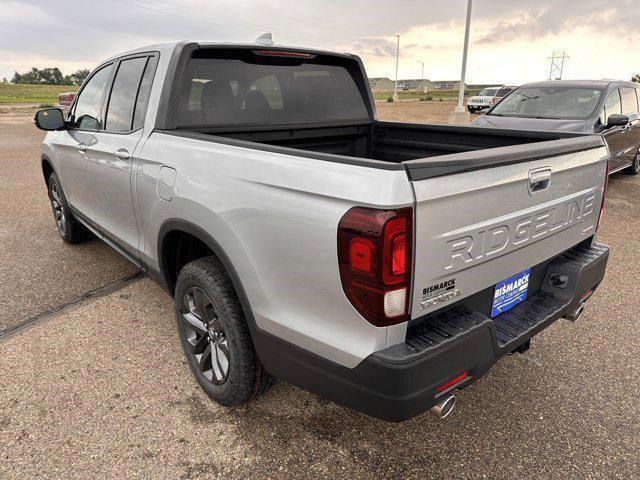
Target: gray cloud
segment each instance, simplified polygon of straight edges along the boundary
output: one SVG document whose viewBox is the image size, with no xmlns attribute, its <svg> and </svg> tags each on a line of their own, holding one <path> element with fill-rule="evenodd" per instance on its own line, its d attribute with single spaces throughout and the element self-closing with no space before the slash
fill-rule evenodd
<svg viewBox="0 0 640 480">
<path fill-rule="evenodd" d="M 381 38 L 362 38 L 352 42 L 352 47 L 362 55 L 368 55 L 380 57 L 394 57 L 396 53 L 396 43 L 392 41 Z"/>
<path fill-rule="evenodd" d="M 640 21 L 640 8 L 635 0 L 621 0 L 615 3 L 594 0 L 542 2 L 533 0 L 518 2 L 509 2 L 499 1 L 493 2 L 496 7 L 504 13 L 508 12 L 515 16 L 516 20 L 500 21 L 485 34 L 475 41 L 482 44 L 504 42 L 525 38 L 532 39 L 550 35 L 570 32 L 573 28 L 590 27 L 596 30 L 606 32 L 620 32 L 620 37 L 627 38 L 635 37 L 635 32 Z M 518 7 L 513 8 L 514 4 Z"/>
<path fill-rule="evenodd" d="M 438 27 L 463 24 L 466 0 L 451 0 L 445 4 L 440 0 L 282 0 L 278 2 L 251 0 L 218 0 L 211 2 L 192 0 L 104 0 L 100 1 L 64 0 L 2 0 L 2 15 L 0 19 L 0 76 L 9 76 L 16 69 L 21 69 L 31 61 L 20 58 L 42 58 L 49 63 L 38 67 L 51 66 L 62 61 L 90 67 L 111 54 L 146 44 L 181 39 L 251 41 L 266 31 L 272 31 L 277 43 L 292 44 L 353 51 L 363 56 L 386 58 L 395 55 L 394 34 L 402 34 L 415 27 Z M 473 20 L 491 22 L 493 26 L 486 33 L 472 31 L 472 41 L 483 43 L 506 43 L 521 38 L 533 38 L 568 31 L 579 26 L 587 26 L 606 32 L 620 32 L 621 38 L 632 36 L 640 23 L 640 8 L 636 6 L 637 0 L 619 0 L 615 3 L 598 0 L 519 0 L 475 0 Z M 413 49 L 429 48 L 423 44 L 400 45 L 408 57 Z"/>
</svg>

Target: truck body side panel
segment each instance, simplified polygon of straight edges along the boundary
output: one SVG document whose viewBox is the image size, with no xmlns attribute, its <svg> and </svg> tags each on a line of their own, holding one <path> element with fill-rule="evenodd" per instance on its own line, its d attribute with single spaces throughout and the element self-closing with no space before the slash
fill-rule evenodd
<svg viewBox="0 0 640 480">
<path fill-rule="evenodd" d="M 412 191 L 405 170 L 392 171 L 328 162 L 163 134 L 155 132 L 147 141 L 138 160 L 136 187 L 144 236 L 143 259 L 151 269 L 159 269 L 159 249 L 157 234 L 167 220 L 178 218 L 193 224 L 210 234 L 227 254 L 238 274 L 248 297 L 257 327 L 339 364 L 353 367 L 370 354 L 387 346 L 387 328 L 374 327 L 360 316 L 345 297 L 341 284 L 337 258 L 337 225 L 343 214 L 353 206 L 400 207 L 413 205 Z M 161 200 L 156 194 L 159 170 L 164 165 L 177 170 L 172 201 Z M 393 342 L 403 339 L 405 326 L 394 327 Z"/>
</svg>

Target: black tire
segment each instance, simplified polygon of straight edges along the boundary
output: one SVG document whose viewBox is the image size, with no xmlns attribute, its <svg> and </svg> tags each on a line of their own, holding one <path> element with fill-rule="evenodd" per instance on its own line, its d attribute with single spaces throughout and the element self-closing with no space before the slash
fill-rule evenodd
<svg viewBox="0 0 640 480">
<path fill-rule="evenodd" d="M 640 171 L 640 147 L 639 149 L 634 160 L 634 161 L 631 166 L 630 166 L 624 170 L 624 173 L 628 175 L 637 175 Z"/>
<path fill-rule="evenodd" d="M 67 243 L 72 244 L 80 243 L 88 238 L 89 234 L 88 230 L 74 217 L 70 209 L 63 190 L 56 173 L 51 173 L 47 181 L 48 193 L 54 218 L 58 232 L 63 240 Z"/>
<path fill-rule="evenodd" d="M 233 406 L 242 404 L 265 393 L 274 382 L 274 378 L 264 370 L 255 351 L 246 320 L 236 293 L 220 262 L 214 256 L 193 261 L 183 267 L 178 276 L 175 294 L 175 315 L 180 341 L 185 356 L 193 374 L 201 388 L 216 402 L 225 406 Z"/>
</svg>

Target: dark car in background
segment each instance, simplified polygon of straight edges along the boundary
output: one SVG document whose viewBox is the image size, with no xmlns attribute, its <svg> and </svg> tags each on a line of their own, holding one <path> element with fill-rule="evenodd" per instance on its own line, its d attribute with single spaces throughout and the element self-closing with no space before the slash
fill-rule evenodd
<svg viewBox="0 0 640 480">
<path fill-rule="evenodd" d="M 621 171 L 635 176 L 640 170 L 640 84 L 630 82 L 601 80 L 599 81 L 549 81 L 525 84 L 517 88 L 485 114 L 472 121 L 470 126 L 495 128 L 596 133 L 603 133 L 611 154 L 610 173 Z"/>
</svg>

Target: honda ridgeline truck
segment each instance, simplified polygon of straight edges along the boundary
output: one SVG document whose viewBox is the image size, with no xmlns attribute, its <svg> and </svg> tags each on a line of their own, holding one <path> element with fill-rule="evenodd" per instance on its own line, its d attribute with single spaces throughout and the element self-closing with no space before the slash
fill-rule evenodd
<svg viewBox="0 0 640 480">
<path fill-rule="evenodd" d="M 609 155 L 601 135 L 483 129 L 380 121 L 376 117 L 375 105 L 361 60 L 353 55 L 258 44 L 180 43 L 144 47 L 109 59 L 97 67 L 82 85 L 66 117 L 57 108 L 38 111 L 35 125 L 49 131 L 41 147 L 42 167 L 57 227 L 63 240 L 75 244 L 91 232 L 137 265 L 174 296 L 178 335 L 192 372 L 204 391 L 222 405 L 238 405 L 265 392 L 277 377 L 380 419 L 399 421 L 429 409 L 442 417 L 452 410 L 456 392 L 471 385 L 505 354 L 526 351 L 532 337 L 561 317 L 575 320 L 604 276 L 609 248 L 593 240 L 602 214 Z"/>
</svg>

